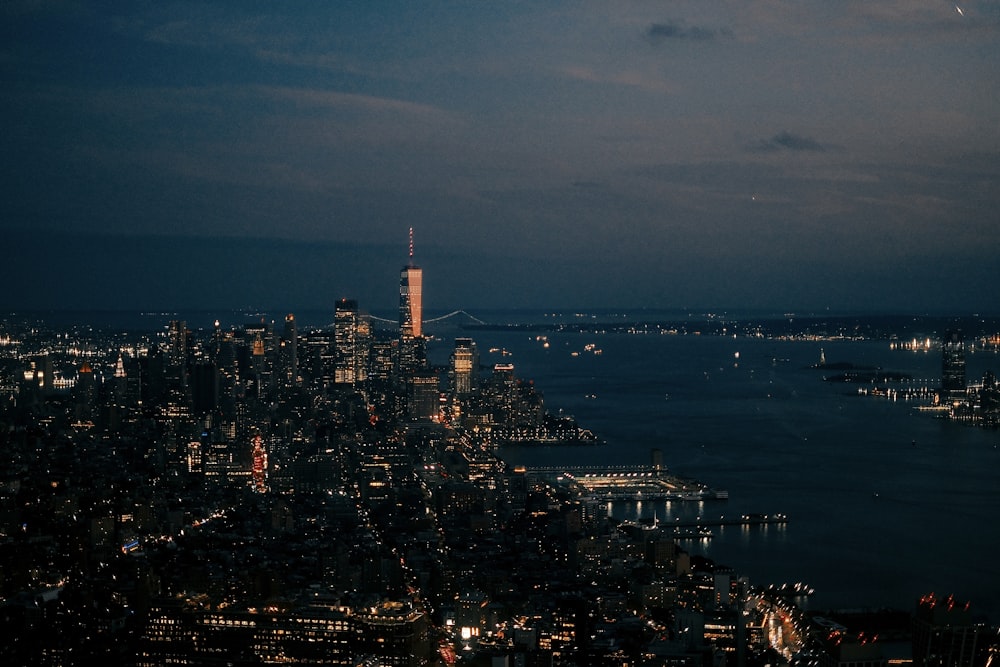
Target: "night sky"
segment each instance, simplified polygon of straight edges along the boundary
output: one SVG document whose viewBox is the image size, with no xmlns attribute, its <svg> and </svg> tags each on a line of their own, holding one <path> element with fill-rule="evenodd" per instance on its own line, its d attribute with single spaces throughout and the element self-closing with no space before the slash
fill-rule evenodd
<svg viewBox="0 0 1000 667">
<path fill-rule="evenodd" d="M 1000 313 L 1000 2 L 774 0 L 718 2 L 60 2 L 4 0 L 0 7 L 0 142 L 3 308 L 326 308 L 345 296 L 369 310 L 391 309 L 398 300 L 398 270 L 407 260 L 408 228 L 415 228 L 416 262 L 424 268 L 426 308 L 646 306 Z"/>
</svg>

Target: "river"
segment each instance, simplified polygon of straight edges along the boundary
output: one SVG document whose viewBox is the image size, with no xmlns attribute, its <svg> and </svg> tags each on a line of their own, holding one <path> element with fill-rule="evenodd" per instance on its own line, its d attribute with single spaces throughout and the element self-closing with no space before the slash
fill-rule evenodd
<svg viewBox="0 0 1000 667">
<path fill-rule="evenodd" d="M 974 612 L 1000 618 L 1000 582 L 994 561 L 1000 548 L 999 432 L 934 418 L 911 402 L 858 395 L 857 385 L 823 381 L 824 371 L 811 368 L 821 357 L 912 374 L 914 386 L 938 386 L 941 353 L 891 350 L 887 341 L 856 340 L 812 341 L 693 335 L 557 333 L 544 336 L 523 331 L 473 332 L 484 367 L 497 362 L 514 363 L 517 377 L 534 380 L 549 411 L 566 411 L 608 443 L 600 446 L 508 447 L 499 452 L 509 463 L 531 465 L 601 465 L 649 463 L 652 449 L 659 449 L 669 470 L 730 492 L 728 501 L 611 504 L 609 511 L 618 518 L 673 519 L 755 512 L 788 514 L 787 526 L 715 528 L 715 539 L 683 542 L 684 548 L 730 566 L 757 584 L 803 581 L 817 590 L 807 603 L 812 608 L 912 608 L 920 595 L 931 592 L 971 601 Z M 968 356 L 968 379 L 978 379 L 986 368 L 1000 369 L 994 353 Z M 442 339 L 431 356 L 446 357 L 448 339 Z"/>
</svg>

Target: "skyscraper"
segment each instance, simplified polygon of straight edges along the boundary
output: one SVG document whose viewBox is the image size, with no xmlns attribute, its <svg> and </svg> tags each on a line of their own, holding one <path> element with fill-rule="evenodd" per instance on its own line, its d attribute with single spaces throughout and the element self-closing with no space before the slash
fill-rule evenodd
<svg viewBox="0 0 1000 667">
<path fill-rule="evenodd" d="M 181 386 L 186 386 L 187 339 L 188 335 L 185 321 L 174 320 L 169 323 L 168 334 L 168 350 L 167 365 L 170 376 Z"/>
<path fill-rule="evenodd" d="M 456 338 L 451 359 L 452 391 L 458 396 L 468 396 L 476 386 L 479 366 L 479 359 L 475 342 L 470 338 Z"/>
<path fill-rule="evenodd" d="M 288 314 L 285 318 L 284 332 L 281 338 L 280 348 L 282 353 L 283 368 L 285 385 L 290 386 L 298 384 L 298 352 L 297 350 L 298 340 L 297 328 L 294 314 Z"/>
<path fill-rule="evenodd" d="M 405 339 L 422 337 L 422 269 L 413 264 L 413 228 L 410 229 L 409 262 L 402 269 L 400 275 L 400 325 L 401 337 Z"/>
<path fill-rule="evenodd" d="M 436 372 L 432 370 L 423 370 L 413 374 L 409 381 L 410 395 L 408 399 L 408 413 L 412 419 L 421 419 L 438 420 L 440 412 L 440 393 L 438 387 L 438 377 Z"/>
<path fill-rule="evenodd" d="M 964 394 L 966 390 L 966 381 L 964 345 L 964 341 L 961 331 L 947 331 L 942 342 L 942 394 L 946 397 L 959 396 Z"/>
<path fill-rule="evenodd" d="M 336 305 L 334 326 L 336 355 L 334 381 L 338 384 L 347 384 L 355 386 L 366 381 L 370 343 L 370 325 L 367 317 L 359 313 L 357 301 L 342 298 Z"/>
</svg>

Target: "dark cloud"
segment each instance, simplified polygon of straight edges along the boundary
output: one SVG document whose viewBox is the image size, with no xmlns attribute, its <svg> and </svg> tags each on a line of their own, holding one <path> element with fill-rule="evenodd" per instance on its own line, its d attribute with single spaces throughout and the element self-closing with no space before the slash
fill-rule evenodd
<svg viewBox="0 0 1000 667">
<path fill-rule="evenodd" d="M 751 148 L 753 152 L 772 152 L 782 150 L 820 152 L 826 151 L 827 147 L 823 144 L 811 138 L 793 134 L 787 131 L 783 131 L 767 140 L 762 140 Z"/>
<path fill-rule="evenodd" d="M 686 27 L 674 22 L 656 23 L 650 25 L 646 32 L 646 36 L 653 44 L 658 44 L 666 40 L 675 39 L 697 41 L 706 41 L 714 39 L 718 36 L 728 36 L 732 33 L 725 29 L 717 30 L 696 26 Z"/>
</svg>

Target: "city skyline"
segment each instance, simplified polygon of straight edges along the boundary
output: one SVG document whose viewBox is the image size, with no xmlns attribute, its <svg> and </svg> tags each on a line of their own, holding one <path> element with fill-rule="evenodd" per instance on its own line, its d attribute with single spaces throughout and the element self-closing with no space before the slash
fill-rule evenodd
<svg viewBox="0 0 1000 667">
<path fill-rule="evenodd" d="M 0 279 L 17 287 L 0 300 L 0 308 L 211 308 L 234 303 L 270 309 L 328 308 L 345 296 L 381 312 L 396 306 L 392 272 L 400 266 L 406 229 L 418 229 L 420 265 L 427 270 L 425 307 L 680 307 L 997 312 L 1000 184 L 1000 109 L 994 66 L 999 52 L 1000 12 L 992 2 L 897 1 L 878 3 L 596 3 L 483 6 L 441 3 L 242 8 L 222 4 L 98 6 L 70 3 L 5 2 L 0 72 L 6 92 L 0 110 L 6 128 L 0 165 L 6 187 L 0 217 L 8 254 Z"/>
<path fill-rule="evenodd" d="M 983 331 L 906 343 L 908 326 L 924 327 L 932 318 L 789 318 L 680 325 L 627 323 L 577 328 L 485 327 L 473 338 L 456 338 L 447 366 L 441 365 L 450 341 L 436 338 L 438 364 L 403 349 L 415 340 L 402 331 L 370 337 L 356 301 L 339 300 L 334 330 L 298 326 L 296 317 L 208 329 L 171 318 L 163 331 L 124 332 L 81 321 L 68 328 L 11 316 L 3 331 L 4 507 L 4 641 L 0 652 L 17 665 L 71 653 L 118 664 L 210 664 L 222 656 L 238 665 L 269 657 L 288 663 L 358 664 L 367 653 L 402 664 L 454 664 L 456 656 L 517 656 L 528 665 L 587 655 L 597 664 L 706 664 L 711 653 L 753 665 L 774 664 L 774 653 L 837 657 L 842 641 L 877 665 L 912 655 L 917 666 L 933 651 L 954 651 L 950 664 L 984 665 L 997 651 L 989 524 L 995 513 L 993 434 L 999 395 L 989 364 L 997 357 L 996 319 L 976 317 Z M 879 382 L 861 380 L 867 365 L 825 360 L 842 358 L 903 364 L 911 373 L 886 373 Z M 847 394 L 827 371 L 859 372 Z M 785 633 L 764 632 L 776 618 L 786 619 Z M 580 424 L 563 409 L 586 404 Z M 966 368 L 966 340 L 977 349 Z M 873 642 L 873 627 L 891 639 Z M 732 621 L 746 617 L 745 634 Z"/>
</svg>

